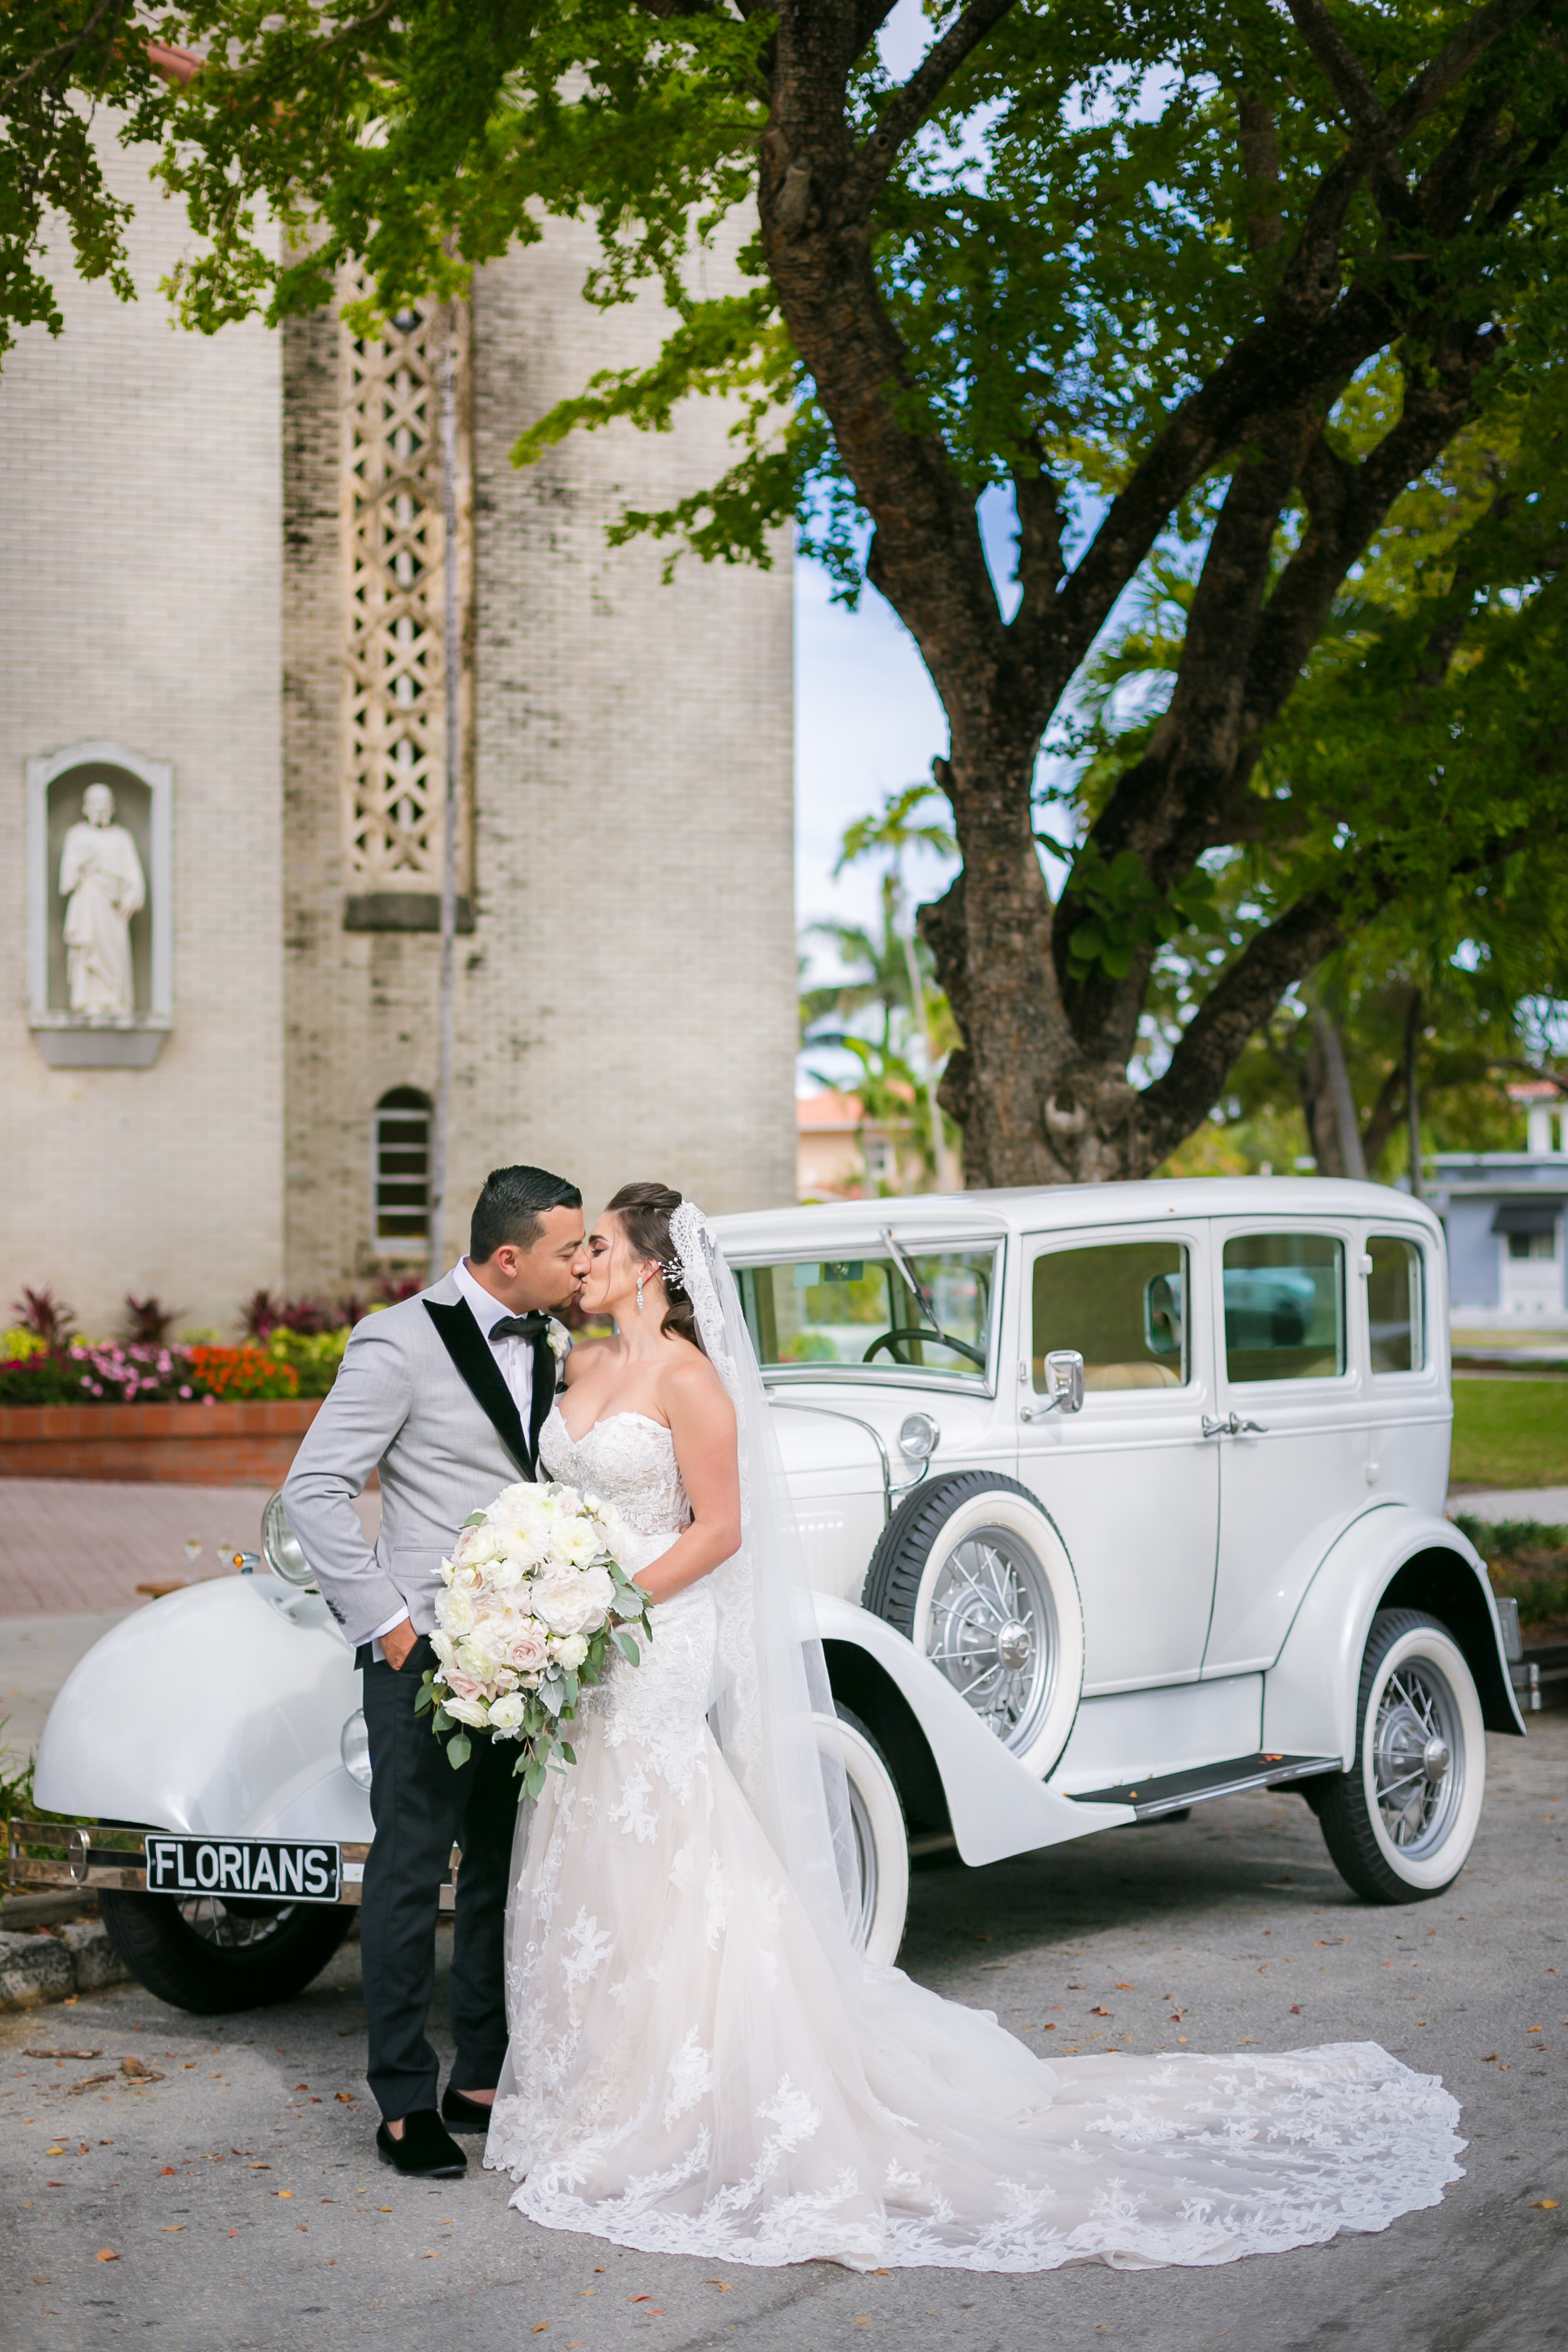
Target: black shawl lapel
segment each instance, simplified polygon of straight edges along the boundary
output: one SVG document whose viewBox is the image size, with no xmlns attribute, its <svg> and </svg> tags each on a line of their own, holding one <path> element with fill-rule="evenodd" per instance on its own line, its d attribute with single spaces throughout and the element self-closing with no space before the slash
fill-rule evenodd
<svg viewBox="0 0 1568 2352">
<path fill-rule="evenodd" d="M 532 1480 L 536 1475 L 532 1448 L 513 1399 L 494 1356 L 466 1300 L 443 1305 L 427 1298 L 423 1302 L 454 1365 L 526 1479 Z M 536 1358 L 533 1417 L 537 1424 L 540 1380 Z"/>
<path fill-rule="evenodd" d="M 529 1447 L 535 1465 L 534 1475 L 538 1475 L 538 1449 L 542 1430 L 554 1402 L 558 1371 L 555 1356 L 546 1336 L 533 1344 Z"/>
</svg>

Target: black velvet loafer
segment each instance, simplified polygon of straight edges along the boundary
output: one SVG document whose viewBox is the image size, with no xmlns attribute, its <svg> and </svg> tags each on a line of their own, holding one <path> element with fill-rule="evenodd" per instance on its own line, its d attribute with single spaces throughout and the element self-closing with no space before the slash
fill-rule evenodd
<svg viewBox="0 0 1568 2352">
<path fill-rule="evenodd" d="M 415 2111 L 404 2118 L 403 2137 L 395 2139 L 384 2122 L 378 2126 L 376 2142 L 380 2158 L 405 2176 L 416 2178 L 449 2179 L 460 2176 L 467 2170 L 468 2158 L 447 2131 L 436 2109 Z"/>
<path fill-rule="evenodd" d="M 448 2085 L 443 2097 L 440 2113 L 443 2120 L 452 2130 L 472 2133 L 488 2133 L 492 2113 L 492 2106 L 472 2099 L 456 2087 Z"/>
</svg>

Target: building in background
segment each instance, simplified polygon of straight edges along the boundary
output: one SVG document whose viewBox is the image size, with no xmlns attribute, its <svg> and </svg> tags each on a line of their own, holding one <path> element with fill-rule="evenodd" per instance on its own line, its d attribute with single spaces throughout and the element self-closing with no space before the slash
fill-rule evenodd
<svg viewBox="0 0 1568 2352">
<path fill-rule="evenodd" d="M 444 786 L 444 564 L 457 565 L 462 664 L 458 994 L 448 1257 L 463 1242 L 468 1205 L 491 1165 L 529 1159 L 576 1177 L 592 1204 L 627 1178 L 660 1176 L 721 1211 L 789 1199 L 795 1013 L 791 772 L 791 594 L 787 548 L 769 574 L 682 563 L 667 589 L 655 549 L 609 550 L 605 527 L 625 505 L 664 506 L 723 470 L 729 417 L 698 403 L 670 436 L 579 436 L 529 471 L 509 462 L 521 427 L 598 368 L 633 364 L 656 349 L 663 315 L 650 303 L 599 314 L 580 299 L 590 243 L 569 225 L 479 272 L 461 327 L 458 535 L 447 550 L 437 464 L 442 314 L 414 310 L 368 345 L 327 314 L 269 332 L 253 321 L 206 340 L 176 331 L 157 286 L 188 238 L 182 216 L 110 140 L 105 170 L 132 204 L 137 305 L 64 277 L 65 334 L 25 333 L 0 378 L 0 453 L 8 553 L 0 706 L 0 811 L 10 884 L 0 1282 L 51 1283 L 100 1330 L 132 1290 L 221 1329 L 257 1286 L 326 1295 L 426 1265 Z"/>
<path fill-rule="evenodd" d="M 1443 1217 L 1448 1244 L 1452 1318 L 1459 1325 L 1489 1324 L 1502 1328 L 1568 1329 L 1568 1290 L 1564 1278 L 1564 1213 L 1568 1208 L 1568 1107 L 1551 1080 L 1511 1085 L 1509 1097 L 1527 1111 L 1527 1148 L 1523 1152 L 1439 1153 L 1434 1156 L 1430 1202 Z"/>
<path fill-rule="evenodd" d="M 803 1203 L 912 1193 L 931 1188 L 929 1171 L 920 1148 L 912 1088 L 910 1118 L 876 1120 L 868 1117 L 859 1095 L 827 1089 L 796 1098 L 796 1198 Z"/>
</svg>

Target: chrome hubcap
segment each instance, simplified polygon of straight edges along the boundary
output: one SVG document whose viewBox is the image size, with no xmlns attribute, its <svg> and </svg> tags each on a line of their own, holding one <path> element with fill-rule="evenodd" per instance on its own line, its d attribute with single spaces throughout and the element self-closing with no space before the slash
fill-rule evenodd
<svg viewBox="0 0 1568 2352">
<path fill-rule="evenodd" d="M 965 1537 L 942 1563 L 931 1595 L 930 1656 L 938 1668 L 999 1739 L 1016 1752 L 1029 1746 L 1052 1699 L 1058 1646 L 1055 1610 L 1046 1572 L 1026 1542 L 1011 1531 L 988 1527 Z"/>
<path fill-rule="evenodd" d="M 1380 1818 L 1390 1843 L 1405 1856 L 1418 1860 L 1434 1853 L 1447 1839 L 1461 1801 L 1463 1790 L 1463 1748 L 1457 1703 L 1446 1675 L 1429 1660 L 1411 1656 L 1393 1671 L 1379 1699 L 1371 1742 L 1373 1788 Z"/>
</svg>

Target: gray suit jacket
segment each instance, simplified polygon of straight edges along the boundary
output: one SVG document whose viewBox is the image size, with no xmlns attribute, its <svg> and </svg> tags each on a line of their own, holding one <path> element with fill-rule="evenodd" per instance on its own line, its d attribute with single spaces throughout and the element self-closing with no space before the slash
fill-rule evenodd
<svg viewBox="0 0 1568 2352">
<path fill-rule="evenodd" d="M 425 1301 L 451 1311 L 462 1302 L 449 1274 L 420 1296 L 369 1316 L 354 1328 L 335 1381 L 300 1448 L 284 1486 L 285 1508 L 329 1607 L 357 1647 L 405 1605 L 416 1633 L 433 1632 L 440 1566 L 469 1513 L 489 1504 L 501 1488 L 531 1475 L 503 1442 L 448 1353 Z M 384 1516 L 374 1549 L 367 1543 L 353 1504 L 378 1471 Z M 554 1385 L 554 1359 L 542 1347 L 534 1362 L 534 1426 Z M 462 1316 L 508 1407 L 510 1395 L 467 1307 Z"/>
</svg>

